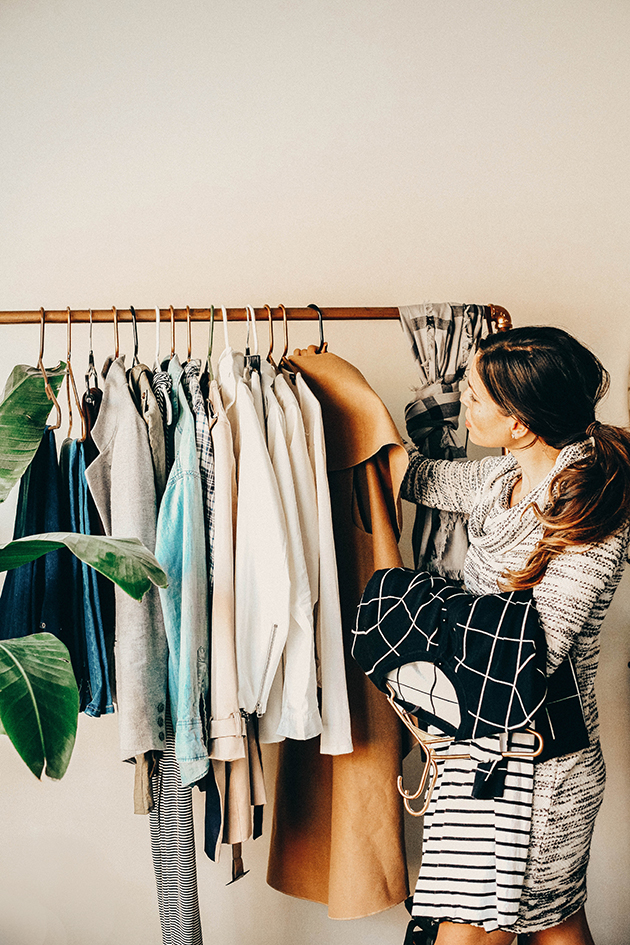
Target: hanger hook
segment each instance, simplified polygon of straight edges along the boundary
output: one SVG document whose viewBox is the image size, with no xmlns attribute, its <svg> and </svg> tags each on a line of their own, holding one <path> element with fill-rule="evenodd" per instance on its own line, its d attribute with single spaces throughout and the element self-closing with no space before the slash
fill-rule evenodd
<svg viewBox="0 0 630 945">
<path fill-rule="evenodd" d="M 70 307 L 67 307 L 67 363 L 70 364 L 71 360 L 71 311 Z"/>
<path fill-rule="evenodd" d="M 43 307 L 40 310 L 40 345 L 38 363 L 43 362 L 44 347 L 45 327 L 45 311 Z"/>
<path fill-rule="evenodd" d="M 191 359 L 191 318 L 190 307 L 186 306 L 187 335 L 187 360 L 190 361 Z"/>
<path fill-rule="evenodd" d="M 279 308 L 281 312 L 282 316 L 283 324 L 283 335 L 284 347 L 280 363 L 282 364 L 285 360 L 287 356 L 289 343 L 288 338 L 288 322 L 286 309 L 283 304 L 279 304 Z"/>
<path fill-rule="evenodd" d="M 208 346 L 208 357 L 210 358 L 212 354 L 213 348 L 214 337 L 215 319 L 215 306 L 211 304 L 210 315 L 209 335 Z"/>
<path fill-rule="evenodd" d="M 171 305 L 169 308 L 170 313 L 171 331 L 171 358 L 173 358 L 175 354 L 175 324 L 174 307 Z"/>
<path fill-rule="evenodd" d="M 90 325 L 89 334 L 89 344 L 88 367 L 88 371 L 85 376 L 87 395 L 91 396 L 90 393 L 90 380 L 93 379 L 95 388 L 98 388 L 98 375 L 95 366 L 93 347 L 93 314 L 92 309 L 89 309 L 89 321 Z"/>
<path fill-rule="evenodd" d="M 130 304 L 130 309 L 132 321 L 134 352 L 133 357 L 132 366 L 136 366 L 139 362 L 138 355 L 139 342 L 138 342 L 137 319 L 135 308 Z"/>
<path fill-rule="evenodd" d="M 274 344 L 273 321 L 272 309 L 268 304 L 264 304 L 268 314 L 269 332 L 269 349 L 267 354 L 266 359 L 272 366 L 275 366 L 272 355 Z"/>
<path fill-rule="evenodd" d="M 48 399 L 52 401 L 56 412 L 56 423 L 48 428 L 54 430 L 60 428 L 62 419 L 60 406 L 52 388 L 50 384 L 43 360 L 44 348 L 45 324 L 45 311 L 42 306 L 40 309 L 40 350 L 38 362 L 38 366 L 45 382 L 45 389 Z"/>
<path fill-rule="evenodd" d="M 222 314 L 222 318 L 224 334 L 224 346 L 227 350 L 230 347 L 227 324 L 228 320 L 227 308 L 225 306 L 221 306 Z"/>
<path fill-rule="evenodd" d="M 250 316 L 250 321 L 252 332 L 253 341 L 254 349 L 254 355 L 257 356 L 259 352 L 257 333 L 256 321 L 255 308 L 252 306 L 247 306 Z"/>
<path fill-rule="evenodd" d="M 118 319 L 118 315 L 116 306 L 112 306 L 112 311 L 114 327 L 115 351 L 115 359 L 118 359 L 119 355 L 119 336 Z"/>
<path fill-rule="evenodd" d="M 71 362 L 71 309 L 67 306 L 67 356 L 66 379 L 66 387 L 68 403 L 69 423 L 67 437 L 70 438 L 73 424 L 73 417 L 72 398 L 73 396 L 81 421 L 81 432 L 80 443 L 85 440 L 87 433 L 87 428 L 76 385 Z"/>
<path fill-rule="evenodd" d="M 246 358 L 250 356 L 250 342 L 251 320 L 249 306 L 245 305 L 245 309 L 246 323 L 247 327 L 246 331 L 245 350 L 245 354 Z"/>
<path fill-rule="evenodd" d="M 323 325 L 323 314 L 321 310 L 317 304 L 311 303 L 307 307 L 316 311 L 318 315 L 319 325 L 320 343 L 317 352 L 319 354 L 323 352 L 325 348 L 324 332 Z"/>
<path fill-rule="evenodd" d="M 210 380 L 213 380 L 213 373 L 211 359 L 213 349 L 215 318 L 215 309 L 214 305 L 211 305 L 210 312 L 209 332 L 208 341 L 208 346 L 206 368 Z"/>
<path fill-rule="evenodd" d="M 154 369 L 158 370 L 160 366 L 160 310 L 159 306 L 155 306 L 155 318 L 156 340 L 155 361 L 155 365 Z"/>
<path fill-rule="evenodd" d="M 66 377 L 65 375 L 69 424 L 66 438 L 70 438 L 73 424 L 73 414 L 71 394 L 71 377 L 72 373 L 71 358 L 71 310 L 69 306 L 67 309 L 67 343 L 66 366 Z"/>
</svg>

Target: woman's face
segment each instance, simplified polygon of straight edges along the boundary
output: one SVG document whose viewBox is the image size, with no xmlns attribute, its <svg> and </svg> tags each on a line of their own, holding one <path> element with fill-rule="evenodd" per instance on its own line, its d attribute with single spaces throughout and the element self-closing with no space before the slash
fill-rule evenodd
<svg viewBox="0 0 630 945">
<path fill-rule="evenodd" d="M 466 424 L 471 441 L 479 446 L 505 448 L 515 447 L 515 439 L 512 435 L 513 431 L 521 434 L 525 429 L 521 423 L 513 417 L 505 415 L 486 390 L 477 371 L 475 357 L 469 373 L 467 389 L 463 393 L 461 399 L 466 408 Z"/>
</svg>

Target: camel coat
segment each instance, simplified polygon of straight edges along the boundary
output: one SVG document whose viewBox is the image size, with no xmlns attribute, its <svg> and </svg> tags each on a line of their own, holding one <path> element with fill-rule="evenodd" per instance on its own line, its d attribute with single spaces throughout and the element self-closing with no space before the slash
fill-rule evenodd
<svg viewBox="0 0 630 945">
<path fill-rule="evenodd" d="M 346 672 L 352 724 L 353 753 L 334 756 L 320 754 L 320 737 L 304 742 L 286 740 L 280 747 L 275 806 L 267 882 L 280 891 L 300 898 L 327 903 L 330 918 L 357 918 L 382 911 L 404 900 L 408 894 L 401 799 L 395 786 L 402 764 L 403 740 L 399 722 L 384 697 L 364 675 L 350 655 L 350 629 L 354 624 L 357 605 L 366 583 L 376 569 L 400 565 L 398 491 L 407 466 L 407 454 L 387 409 L 359 371 L 346 361 L 328 352 L 317 355 L 310 350 L 291 359 L 319 400 L 323 415 L 346 654 Z"/>
</svg>

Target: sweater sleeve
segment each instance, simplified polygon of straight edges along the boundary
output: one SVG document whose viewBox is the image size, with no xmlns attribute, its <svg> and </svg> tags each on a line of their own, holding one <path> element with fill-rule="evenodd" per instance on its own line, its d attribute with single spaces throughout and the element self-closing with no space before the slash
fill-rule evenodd
<svg viewBox="0 0 630 945">
<path fill-rule="evenodd" d="M 401 486 L 400 496 L 411 502 L 442 510 L 469 513 L 497 457 L 487 457 L 479 461 L 456 461 L 425 458 L 417 449 L 409 453 L 409 465 Z"/>
<path fill-rule="evenodd" d="M 532 589 L 541 623 L 546 634 L 548 649 L 547 672 L 552 673 L 566 656 L 571 655 L 578 667 L 578 676 L 592 676 L 591 685 L 594 680 L 598 653 L 597 634 L 623 572 L 628 545 L 628 529 L 624 529 L 603 542 L 580 549 L 564 552 L 550 562 L 543 580 Z"/>
</svg>

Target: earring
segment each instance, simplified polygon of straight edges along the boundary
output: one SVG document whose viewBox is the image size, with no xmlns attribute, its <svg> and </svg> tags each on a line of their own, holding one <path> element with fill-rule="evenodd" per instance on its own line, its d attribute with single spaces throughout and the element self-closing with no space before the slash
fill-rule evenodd
<svg viewBox="0 0 630 945">
<path fill-rule="evenodd" d="M 511 435 L 513 439 L 514 439 L 518 438 L 518 434 L 516 431 L 512 431 Z"/>
</svg>

